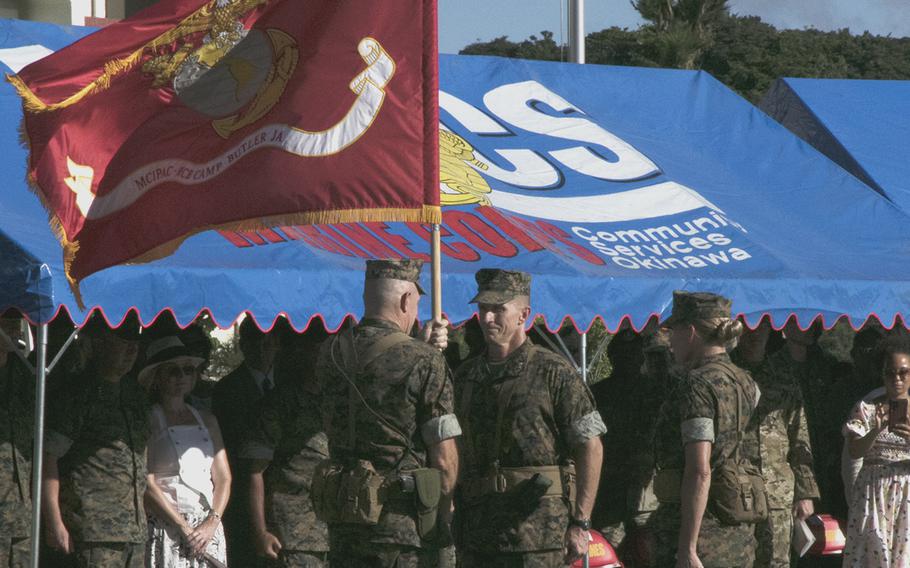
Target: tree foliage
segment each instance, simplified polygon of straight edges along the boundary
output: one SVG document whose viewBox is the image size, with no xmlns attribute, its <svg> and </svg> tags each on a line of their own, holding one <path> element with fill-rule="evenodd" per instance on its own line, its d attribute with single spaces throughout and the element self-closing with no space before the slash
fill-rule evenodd
<svg viewBox="0 0 910 568">
<path fill-rule="evenodd" d="M 756 102 L 762 97 L 774 79 L 781 77 L 888 79 L 910 79 L 910 38 L 896 38 L 869 34 L 853 35 L 847 30 L 825 32 L 813 29 L 795 30 L 779 30 L 755 17 L 729 14 L 725 0 L 637 0 L 633 3 L 648 23 L 635 30 L 612 27 L 589 34 L 586 39 L 587 62 L 600 64 L 699 69 L 707 71 L 751 101 Z M 490 42 L 470 44 L 460 53 L 558 61 L 566 59 L 568 51 L 554 41 L 552 32 L 546 32 L 515 43 L 503 36 Z"/>
</svg>

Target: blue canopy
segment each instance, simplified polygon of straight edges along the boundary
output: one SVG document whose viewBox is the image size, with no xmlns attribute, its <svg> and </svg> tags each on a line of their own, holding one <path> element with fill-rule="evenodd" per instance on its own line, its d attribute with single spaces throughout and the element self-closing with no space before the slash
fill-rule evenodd
<svg viewBox="0 0 910 568">
<path fill-rule="evenodd" d="M 780 326 L 792 312 L 805 324 L 820 314 L 829 325 L 844 314 L 857 326 L 874 312 L 889 324 L 910 302 L 910 252 L 904 232 L 909 220 L 904 213 L 705 73 L 523 61 L 486 57 L 441 56 L 441 161 L 443 201 L 443 308 L 452 321 L 463 321 L 473 314 L 474 272 L 482 266 L 525 270 L 533 274 L 532 308 L 555 327 L 568 315 L 583 330 L 599 315 L 612 330 L 626 317 L 638 328 L 654 314 L 667 315 L 674 289 L 715 291 L 734 299 L 734 310 L 754 325 L 765 312 Z M 265 328 L 283 312 L 299 330 L 318 314 L 334 329 L 346 314 L 360 314 L 363 258 L 427 255 L 428 228 L 415 224 L 371 223 L 333 226 L 281 227 L 255 233 L 205 232 L 190 239 L 172 256 L 149 264 L 113 267 L 87 278 L 81 286 L 88 308 L 99 307 L 115 323 L 133 306 L 147 324 L 162 310 L 171 309 L 182 325 L 207 308 L 219 325 L 227 326 L 246 310 Z M 47 225 L 45 211 L 24 182 L 25 154 L 18 141 L 20 104 L 10 85 L 0 85 L 0 158 L 7 178 L 0 193 L 0 307 L 18 306 L 36 320 L 46 321 L 64 307 L 79 324 L 87 313 L 77 308 L 64 277 L 60 248 Z M 35 23 L 0 21 L 0 61 L 6 62 L 4 49 L 36 44 L 54 50 L 88 31 Z"/>
<path fill-rule="evenodd" d="M 898 81 L 783 78 L 775 82 L 760 104 L 760 108 L 868 185 L 890 199 L 905 211 L 910 211 L 910 160 L 906 159 L 910 151 L 910 81 Z"/>
</svg>

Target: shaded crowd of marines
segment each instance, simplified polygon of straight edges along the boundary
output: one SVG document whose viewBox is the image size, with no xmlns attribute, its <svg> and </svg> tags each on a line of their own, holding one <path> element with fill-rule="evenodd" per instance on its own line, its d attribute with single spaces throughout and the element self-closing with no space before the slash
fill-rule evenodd
<svg viewBox="0 0 910 568">
<path fill-rule="evenodd" d="M 231 499 L 224 516 L 229 566 L 336 567 L 553 567 L 575 562 L 587 551 L 589 528 L 601 529 L 628 566 L 791 567 L 790 536 L 794 518 L 807 518 L 816 508 L 843 517 L 845 508 L 839 469 L 841 451 L 839 427 L 851 404 L 877 385 L 867 385 L 869 357 L 881 332 L 867 329 L 856 336 L 853 370 L 836 363 L 817 347 L 818 330 L 788 325 L 782 339 L 765 323 L 741 337 L 744 327 L 730 316 L 730 301 L 712 294 L 675 292 L 671 319 L 641 333 L 623 328 L 607 346 L 614 373 L 590 389 L 566 357 L 532 343 L 526 332 L 531 314 L 531 278 L 519 272 L 483 268 L 476 274 L 478 321 L 482 343 L 468 347 L 449 345 L 448 321 L 436 321 L 414 330 L 421 290 L 419 261 L 367 261 L 363 318 L 331 335 L 315 327 L 305 333 L 262 333 L 249 318 L 240 327 L 240 346 L 245 363 L 213 385 L 199 381 L 192 403 L 211 407 L 220 422 L 232 469 Z M 45 448 L 43 566 L 142 566 L 147 528 L 144 507 L 148 399 L 131 374 L 138 356 L 139 326 L 134 316 L 115 330 L 95 316 L 51 385 Z M 11 345 L 0 344 L 0 567 L 29 565 L 33 378 Z M 710 490 L 712 473 L 736 455 L 751 463 L 763 476 L 768 512 L 759 522 L 732 524 L 718 518 Z M 179 332 L 185 344 L 207 360 L 211 344 L 197 328 Z M 14 343 L 28 330 L 18 319 L 5 317 L 2 328 Z"/>
</svg>

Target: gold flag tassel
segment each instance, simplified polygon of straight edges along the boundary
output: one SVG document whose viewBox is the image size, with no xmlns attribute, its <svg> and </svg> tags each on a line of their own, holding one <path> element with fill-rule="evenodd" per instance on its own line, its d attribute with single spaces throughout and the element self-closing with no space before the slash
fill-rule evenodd
<svg viewBox="0 0 910 568">
<path fill-rule="evenodd" d="M 187 239 L 199 233 L 212 230 L 235 231 L 254 231 L 272 229 L 276 227 L 299 225 L 319 225 L 368 222 L 410 222 L 430 224 L 440 224 L 442 219 L 441 207 L 424 204 L 421 208 L 397 208 L 357 209 L 303 212 L 236 221 L 199 227 L 178 238 L 174 239 L 130 260 L 128 264 L 138 264 L 151 262 L 169 256 Z"/>
<path fill-rule="evenodd" d="M 71 267 L 80 248 L 79 241 L 70 241 L 62 223 L 58 216 L 50 212 L 51 210 L 35 178 L 32 174 L 27 174 L 26 180 L 30 190 L 38 197 L 43 207 L 48 211 L 49 219 L 49 226 L 52 232 L 61 245 L 63 256 L 63 267 L 65 276 L 78 306 L 80 310 L 86 310 L 79 286 L 79 282 L 71 276 Z"/>
</svg>

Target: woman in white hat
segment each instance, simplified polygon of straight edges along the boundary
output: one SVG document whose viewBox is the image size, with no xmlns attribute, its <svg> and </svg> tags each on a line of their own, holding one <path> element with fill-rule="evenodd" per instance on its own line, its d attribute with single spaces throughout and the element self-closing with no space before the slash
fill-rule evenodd
<svg viewBox="0 0 910 568">
<path fill-rule="evenodd" d="M 186 398 L 193 389 L 202 359 L 194 357 L 177 336 L 167 336 L 152 342 L 147 349 L 147 360 L 138 377 L 139 382 L 150 390 L 153 400 L 151 425 L 152 430 L 148 445 L 148 487 L 145 498 L 149 519 L 149 537 L 147 545 L 147 565 L 154 568 L 202 568 L 224 566 L 226 562 L 226 548 L 221 518 L 230 496 L 231 475 L 219 427 L 215 417 L 186 403 Z"/>
</svg>

